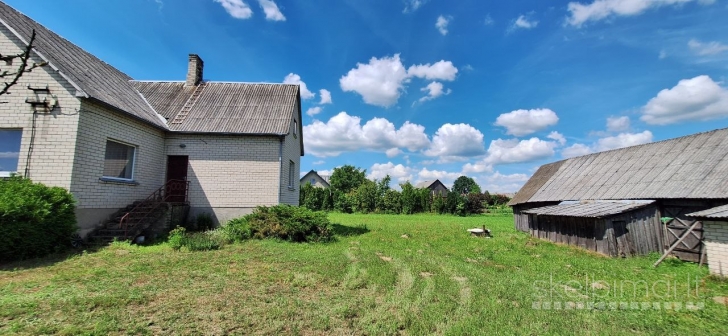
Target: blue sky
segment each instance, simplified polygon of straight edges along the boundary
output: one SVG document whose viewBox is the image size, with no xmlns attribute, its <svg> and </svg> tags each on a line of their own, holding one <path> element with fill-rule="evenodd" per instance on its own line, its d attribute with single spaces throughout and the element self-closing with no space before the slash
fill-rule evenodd
<svg viewBox="0 0 728 336">
<path fill-rule="evenodd" d="M 448 186 L 461 173 L 475 178 L 485 190 L 500 192 L 516 191 L 539 165 L 568 157 L 728 127 L 728 5 L 722 0 L 604 0 L 552 1 L 337 0 L 319 1 L 263 0 L 82 0 L 48 1 L 6 0 L 9 4 L 136 79 L 161 80 L 184 80 L 188 53 L 198 53 L 205 62 L 205 80 L 302 83 L 305 153 L 300 170 L 331 171 L 334 167 L 349 164 L 366 169 L 372 179 L 391 174 L 396 182 L 440 179 Z"/>
</svg>

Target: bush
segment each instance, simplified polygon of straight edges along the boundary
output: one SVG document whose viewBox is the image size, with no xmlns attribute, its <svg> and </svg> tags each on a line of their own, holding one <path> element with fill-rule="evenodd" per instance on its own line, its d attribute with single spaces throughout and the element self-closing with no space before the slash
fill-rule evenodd
<svg viewBox="0 0 728 336">
<path fill-rule="evenodd" d="M 196 229 L 199 231 L 207 231 L 213 229 L 215 225 L 214 226 L 214 221 L 209 213 L 203 212 L 204 213 L 199 213 L 196 217 L 195 224 L 196 222 Z"/>
<path fill-rule="evenodd" d="M 253 238 L 261 239 L 266 238 L 273 238 L 295 242 L 311 242 L 328 241 L 333 238 L 333 234 L 330 223 L 325 213 L 312 211 L 303 207 L 297 207 L 286 205 L 279 205 L 270 207 L 259 207 L 251 214 L 242 218 L 248 223 Z"/>
<path fill-rule="evenodd" d="M 169 232 L 168 238 L 168 244 L 175 250 L 179 250 L 183 247 L 190 251 L 195 251 L 218 250 L 222 245 L 222 238 L 219 236 L 217 231 L 211 231 L 190 233 L 186 232 L 186 229 L 182 227 L 178 227 Z"/>
<path fill-rule="evenodd" d="M 225 225 L 220 228 L 225 238 L 228 242 L 239 242 L 244 241 L 251 238 L 252 236 L 250 225 L 245 217 L 229 220 Z"/>
<path fill-rule="evenodd" d="M 71 237 L 77 230 L 73 196 L 65 189 L 58 187 L 49 187 L 39 183 L 34 183 L 28 179 L 15 177 L 0 181 L 0 261 L 9 261 L 42 256 L 67 249 L 71 244 Z"/>
</svg>

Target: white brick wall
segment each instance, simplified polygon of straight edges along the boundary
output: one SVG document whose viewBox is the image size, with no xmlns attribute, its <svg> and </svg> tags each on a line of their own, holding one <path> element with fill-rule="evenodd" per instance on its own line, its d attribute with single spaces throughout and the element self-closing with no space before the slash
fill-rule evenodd
<svg viewBox="0 0 728 336">
<path fill-rule="evenodd" d="M 704 240 L 707 250 L 708 265 L 711 273 L 724 276 L 728 276 L 728 221 L 703 221 L 704 229 Z"/>
<path fill-rule="evenodd" d="M 33 151 L 30 157 L 29 177 L 35 181 L 54 186 L 69 188 L 71 183 L 71 174 L 73 162 L 80 103 L 75 96 L 76 90 L 49 65 L 23 75 L 17 84 L 10 89 L 10 94 L 0 95 L 0 129 L 22 129 L 21 144 L 17 170 L 22 176 L 26 167 L 29 146 L 31 141 L 31 130 L 33 118 L 33 107 L 25 102 L 26 98 L 42 100 L 54 96 L 58 101 L 58 106 L 49 112 L 39 107 L 36 119 L 36 130 Z M 20 53 L 23 44 L 8 30 L 0 24 L 0 53 L 7 55 Z M 28 85 L 32 87 L 49 87 L 51 93 L 41 92 L 36 95 L 33 91 L 27 89 Z M 2 71 L 15 69 L 19 64 L 17 59 L 11 67 L 0 63 Z M 43 61 L 35 55 L 32 60 L 38 64 Z"/>
</svg>

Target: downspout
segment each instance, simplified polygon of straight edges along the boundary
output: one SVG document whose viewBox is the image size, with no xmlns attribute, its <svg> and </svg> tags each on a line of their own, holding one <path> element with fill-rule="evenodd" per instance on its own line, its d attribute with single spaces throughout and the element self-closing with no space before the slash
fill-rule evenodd
<svg viewBox="0 0 728 336">
<path fill-rule="evenodd" d="M 279 140 L 280 138 L 279 147 L 279 169 L 278 190 L 278 202 L 276 203 L 280 204 L 281 202 L 282 189 L 283 167 L 283 145 L 285 137 L 284 135 L 280 135 Z"/>
</svg>

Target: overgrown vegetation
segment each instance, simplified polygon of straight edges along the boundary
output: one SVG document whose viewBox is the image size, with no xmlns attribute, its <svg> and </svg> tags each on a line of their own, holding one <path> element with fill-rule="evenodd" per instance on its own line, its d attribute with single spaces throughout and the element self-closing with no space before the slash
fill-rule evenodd
<svg viewBox="0 0 728 336">
<path fill-rule="evenodd" d="M 417 188 L 408 182 L 400 184 L 401 192 L 390 188 L 391 177 L 387 176 L 381 180 L 373 181 L 366 179 L 366 170 L 348 165 L 339 168 L 335 168 L 330 180 L 330 188 L 316 188 L 307 183 L 303 183 L 301 187 L 299 204 L 315 211 L 333 211 L 347 213 L 413 214 L 418 213 L 431 213 L 465 215 L 482 213 L 486 207 L 492 207 L 506 204 L 510 199 L 503 195 L 495 194 L 491 195 L 488 191 L 481 193 L 480 188 L 472 178 L 465 176 L 459 177 L 455 182 L 452 190 L 444 197 L 432 194 L 431 190 L 424 188 Z"/>
<path fill-rule="evenodd" d="M 714 299 L 728 296 L 728 282 L 708 276 L 707 267 L 670 259 L 656 268 L 651 267 L 658 255 L 630 258 L 608 258 L 579 249 L 536 239 L 513 229 L 513 216 L 466 216 L 348 214 L 330 213 L 329 218 L 340 234 L 335 242 L 324 244 L 284 244 L 271 240 L 250 240 L 205 253 L 175 252 L 168 245 L 140 246 L 117 242 L 97 252 L 80 255 L 67 259 L 39 259 L 14 263 L 0 267 L 0 334 L 38 335 L 43 334 L 80 335 L 228 334 L 375 335 L 574 335 L 728 335 L 728 308 Z M 640 308 L 626 307 L 582 309 L 532 308 L 538 302 L 639 302 Z M 485 224 L 493 232 L 493 239 L 473 238 L 464 230 Z M 702 309 L 690 310 L 684 306 L 689 302 L 702 305 Z M 665 303 L 682 303 L 681 309 L 667 309 Z"/>
<path fill-rule="evenodd" d="M 67 190 L 57 187 L 49 187 L 39 183 L 34 183 L 30 180 L 18 177 L 13 177 L 8 179 L 0 179 L 0 261 L 19 260 L 28 258 L 44 256 L 48 254 L 64 250 L 70 247 L 72 236 L 77 230 L 74 208 L 75 202 L 72 196 Z"/>
</svg>

